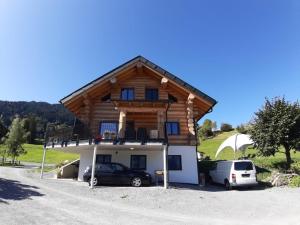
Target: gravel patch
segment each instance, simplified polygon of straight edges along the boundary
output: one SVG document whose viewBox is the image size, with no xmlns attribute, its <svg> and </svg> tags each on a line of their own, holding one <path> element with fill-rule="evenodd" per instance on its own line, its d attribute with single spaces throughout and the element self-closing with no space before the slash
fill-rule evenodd
<svg viewBox="0 0 300 225">
<path fill-rule="evenodd" d="M 298 224 L 300 219 L 299 213 L 300 209 L 300 189 L 284 188 L 252 189 L 246 189 L 226 191 L 221 187 L 213 186 L 202 188 L 190 185 L 173 186 L 166 190 L 162 187 L 148 187 L 136 188 L 132 187 L 102 186 L 90 190 L 86 183 L 71 180 L 39 179 L 39 174 L 29 172 L 25 169 L 1 167 L 0 172 L 0 209 L 1 215 L 0 224 L 20 224 L 24 225 L 45 224 L 70 224 L 74 225 L 79 224 L 170 224 L 174 225 L 179 224 L 233 224 L 237 225 L 254 224 Z"/>
</svg>

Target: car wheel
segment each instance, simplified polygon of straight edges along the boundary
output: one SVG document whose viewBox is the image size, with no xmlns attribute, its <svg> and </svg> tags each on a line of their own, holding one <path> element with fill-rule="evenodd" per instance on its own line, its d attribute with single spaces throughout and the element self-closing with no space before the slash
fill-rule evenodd
<svg viewBox="0 0 300 225">
<path fill-rule="evenodd" d="M 131 182 L 131 185 L 134 187 L 140 187 L 142 185 L 142 181 L 140 177 L 134 177 Z"/>
<path fill-rule="evenodd" d="M 231 190 L 232 188 L 228 180 L 225 180 L 224 185 L 226 190 Z"/>
<path fill-rule="evenodd" d="M 97 177 L 94 177 L 93 182 L 93 186 L 97 186 L 98 185 L 98 181 Z M 89 179 L 89 186 L 91 186 L 91 179 Z"/>
</svg>

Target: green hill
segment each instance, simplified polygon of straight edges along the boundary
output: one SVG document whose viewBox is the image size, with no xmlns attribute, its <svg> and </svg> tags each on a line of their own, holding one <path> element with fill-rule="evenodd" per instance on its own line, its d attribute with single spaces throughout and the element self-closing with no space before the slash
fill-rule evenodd
<svg viewBox="0 0 300 225">
<path fill-rule="evenodd" d="M 231 148 L 227 148 L 222 152 L 219 155 L 217 159 L 215 159 L 215 154 L 218 148 L 224 140 L 237 132 L 235 130 L 230 132 L 224 132 L 220 134 L 213 138 L 202 141 L 198 148 L 198 151 L 203 153 L 205 158 L 206 155 L 212 160 L 234 160 L 234 153 Z M 284 165 L 286 159 L 282 148 L 280 153 L 278 153 L 274 156 L 265 157 L 259 156 L 258 151 L 250 147 L 245 151 L 245 156 L 251 155 L 252 159 L 257 166 L 264 168 L 273 169 L 281 169 Z M 291 152 L 291 156 L 294 162 L 300 162 L 300 152 Z M 243 156 L 241 152 L 236 152 L 236 159 Z"/>
</svg>

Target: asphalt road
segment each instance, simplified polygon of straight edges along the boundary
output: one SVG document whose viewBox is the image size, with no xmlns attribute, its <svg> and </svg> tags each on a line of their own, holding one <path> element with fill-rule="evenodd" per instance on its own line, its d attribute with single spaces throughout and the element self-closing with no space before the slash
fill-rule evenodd
<svg viewBox="0 0 300 225">
<path fill-rule="evenodd" d="M 141 188 L 123 187 L 99 187 L 91 191 L 85 183 L 69 180 L 39 179 L 37 174 L 31 173 L 26 169 L 0 167 L 0 225 L 27 225 L 43 224 L 48 225 L 107 224 L 141 224 L 145 225 L 160 224 L 207 224 L 232 224 L 236 225 L 271 224 L 299 224 L 300 218 L 300 189 L 280 188 L 275 188 L 263 190 L 245 190 L 225 191 L 218 187 L 211 187 L 203 189 L 191 186 L 173 188 L 166 190 L 160 187 L 145 187 Z"/>
</svg>

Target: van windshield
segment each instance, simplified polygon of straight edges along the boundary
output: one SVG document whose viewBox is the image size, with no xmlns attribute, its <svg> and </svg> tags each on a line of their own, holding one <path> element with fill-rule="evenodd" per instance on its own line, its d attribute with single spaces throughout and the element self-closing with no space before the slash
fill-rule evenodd
<svg viewBox="0 0 300 225">
<path fill-rule="evenodd" d="M 235 162 L 234 165 L 234 169 L 238 171 L 241 170 L 253 170 L 253 166 L 252 162 Z"/>
</svg>

